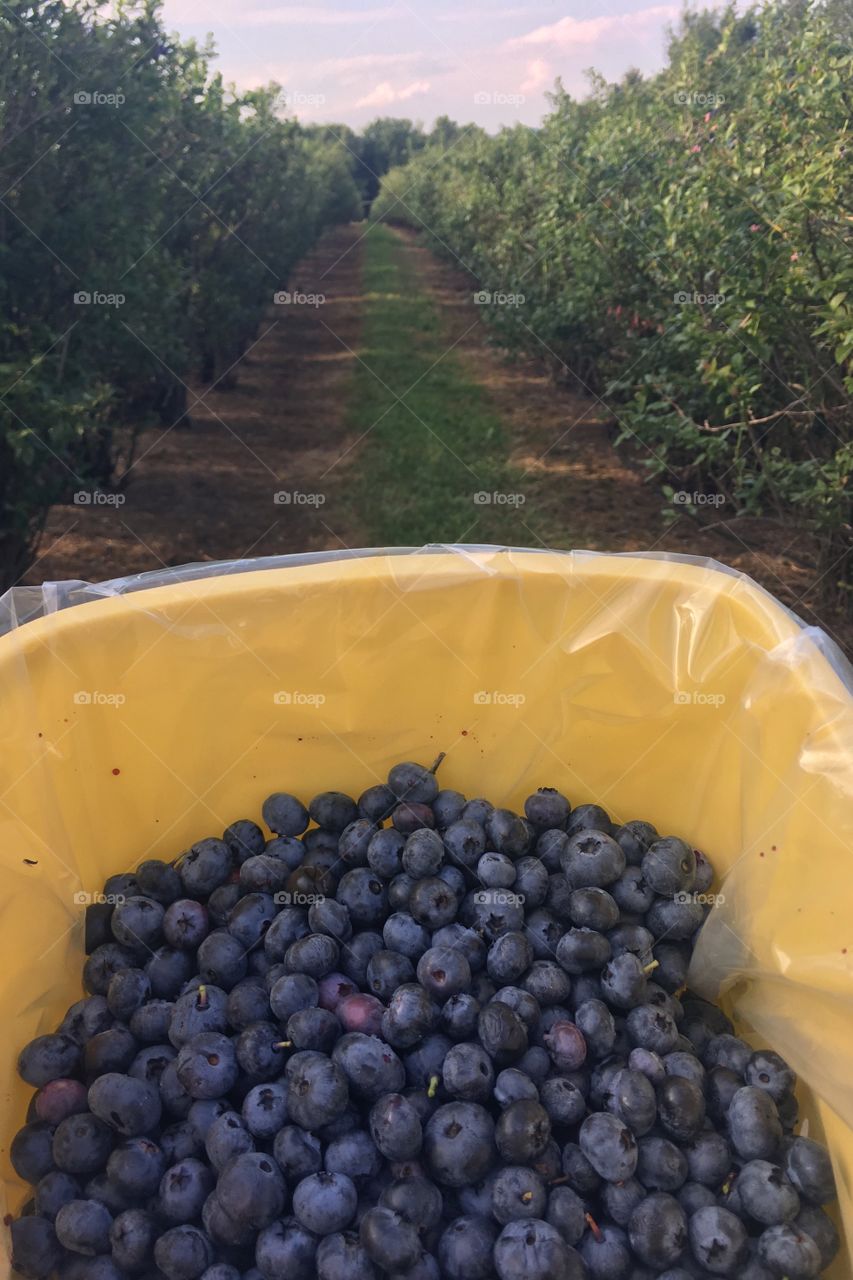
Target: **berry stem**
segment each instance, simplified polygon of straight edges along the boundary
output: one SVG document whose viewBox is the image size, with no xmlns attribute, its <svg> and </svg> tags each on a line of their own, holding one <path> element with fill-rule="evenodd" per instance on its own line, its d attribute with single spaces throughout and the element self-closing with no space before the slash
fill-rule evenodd
<svg viewBox="0 0 853 1280">
<path fill-rule="evenodd" d="M 643 973 L 648 974 L 652 972 L 658 968 L 661 963 L 657 960 L 653 960 L 648 964 L 643 967 Z"/>
<path fill-rule="evenodd" d="M 429 769 L 429 773 L 435 774 L 443 761 L 446 757 L 446 752 L 440 752 L 439 754 Z"/>
<path fill-rule="evenodd" d="M 274 1043 L 272 1047 L 275 1049 L 282 1049 L 292 1047 L 292 1040 L 284 1040 L 279 1042 Z"/>
<path fill-rule="evenodd" d="M 197 1009 L 202 1010 L 207 1009 L 209 1003 L 206 985 L 202 984 L 198 988 Z"/>
<path fill-rule="evenodd" d="M 427 1095 L 430 1099 L 434 1098 L 437 1092 L 440 1081 L 438 1075 L 432 1075 L 428 1081 Z"/>
<path fill-rule="evenodd" d="M 601 1242 L 603 1235 L 598 1224 L 591 1214 L 585 1212 L 584 1217 L 593 1235 L 597 1242 Z"/>
</svg>

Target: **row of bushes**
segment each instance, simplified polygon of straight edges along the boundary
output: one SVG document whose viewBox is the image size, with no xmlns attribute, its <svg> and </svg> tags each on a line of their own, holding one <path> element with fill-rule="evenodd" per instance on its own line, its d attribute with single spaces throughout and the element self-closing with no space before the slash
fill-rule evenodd
<svg viewBox="0 0 853 1280">
<path fill-rule="evenodd" d="M 153 5 L 120 7 L 108 18 L 86 0 L 9 0 L 0 7 L 0 581 L 7 586 L 23 571 L 50 505 L 79 489 L 115 483 L 129 463 L 140 427 L 156 419 L 171 427 L 188 409 L 185 380 L 197 374 L 207 383 L 234 378 L 233 366 L 257 334 L 260 317 L 297 262 L 325 226 L 360 215 L 361 205 L 347 149 L 332 137 L 303 129 L 283 111 L 277 86 L 236 95 L 210 69 L 211 50 L 169 38 Z"/>
<path fill-rule="evenodd" d="M 853 24 L 847 2 L 791 0 L 741 12 L 690 13 L 670 41 L 667 68 L 649 79 L 632 72 L 616 85 L 593 77 L 591 96 L 578 102 L 559 88 L 541 130 L 515 126 L 492 137 L 471 127 L 444 148 L 432 145 L 386 177 L 373 215 L 420 227 L 440 251 L 465 264 L 491 302 L 483 307 L 505 344 L 539 352 L 609 404 L 627 439 L 672 499 L 674 490 L 723 495 L 727 513 L 768 513 L 803 522 L 819 539 L 821 584 L 828 595 L 848 594 L 851 586 L 851 473 L 853 466 Z"/>
</svg>

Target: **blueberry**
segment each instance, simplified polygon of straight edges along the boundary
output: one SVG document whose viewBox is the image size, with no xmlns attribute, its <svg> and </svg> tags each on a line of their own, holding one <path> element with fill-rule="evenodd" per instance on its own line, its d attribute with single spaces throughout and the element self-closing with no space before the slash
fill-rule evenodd
<svg viewBox="0 0 853 1280">
<path fill-rule="evenodd" d="M 598 970 L 607 963 L 611 955 L 611 946 L 607 938 L 596 930 L 585 928 L 572 928 L 565 931 L 556 948 L 556 958 L 560 965 L 572 976 L 591 970 Z"/>
<path fill-rule="evenodd" d="M 626 1026 L 632 1045 L 651 1050 L 661 1056 L 671 1052 L 675 1047 L 678 1040 L 678 1030 L 671 1016 L 651 1005 L 641 1005 L 630 1010 L 626 1018 Z"/>
<path fill-rule="evenodd" d="M 225 929 L 217 929 L 210 933 L 200 944 L 197 954 L 198 971 L 203 983 L 216 985 L 227 992 L 246 976 L 248 969 L 245 946 Z"/>
<path fill-rule="evenodd" d="M 403 834 L 408 835 L 421 828 L 435 828 L 435 820 L 432 810 L 429 805 L 416 802 L 407 801 L 397 805 L 392 814 L 392 822 L 395 828 Z"/>
<path fill-rule="evenodd" d="M 316 1136 L 297 1126 L 285 1124 L 278 1132 L 274 1140 L 273 1152 L 275 1159 L 286 1179 L 297 1182 L 313 1173 L 319 1172 L 323 1166 L 323 1158 L 320 1141 Z"/>
<path fill-rule="evenodd" d="M 346 907 L 354 925 L 360 928 L 368 927 L 383 923 L 388 911 L 388 893 L 384 881 L 368 867 L 356 867 L 344 874 L 339 882 L 336 895 L 339 902 Z"/>
<path fill-rule="evenodd" d="M 495 1142 L 502 1158 L 509 1163 L 526 1163 L 533 1160 L 544 1151 L 551 1137 L 551 1121 L 548 1113 L 540 1102 L 529 1099 L 522 1099 L 511 1104 L 503 1110 L 495 1125 Z"/>
<path fill-rule="evenodd" d="M 380 1033 L 384 1006 L 380 1000 L 368 994 L 356 993 L 343 999 L 335 1010 L 344 1033 L 359 1032 L 374 1036 Z"/>
<path fill-rule="evenodd" d="M 54 1169 L 45 1174 L 35 1186 L 34 1209 L 36 1214 L 51 1221 L 55 1219 L 57 1213 L 62 1206 L 70 1202 L 81 1198 L 80 1184 L 68 1174 Z"/>
<path fill-rule="evenodd" d="M 293 1194 L 293 1213 L 303 1227 L 318 1234 L 327 1235 L 347 1228 L 354 1216 L 358 1199 L 355 1185 L 346 1175 L 322 1171 L 305 1177 L 295 1188 Z"/>
<path fill-rule="evenodd" d="M 162 904 L 153 898 L 139 895 L 129 897 L 123 902 L 116 905 L 111 920 L 111 928 L 116 941 L 133 952 L 146 952 L 159 945 L 162 939 L 162 925 L 165 912 Z"/>
<path fill-rule="evenodd" d="M 730 1102 L 727 1114 L 727 1122 L 730 1140 L 738 1155 L 745 1161 L 757 1159 L 771 1160 L 777 1152 L 782 1138 L 782 1130 L 775 1104 L 768 1092 L 745 1085 L 736 1091 Z M 785 1171 L 797 1187 L 797 1179 L 792 1176 L 790 1154 Z"/>
<path fill-rule="evenodd" d="M 683 1146 L 688 1163 L 688 1173 L 692 1181 L 711 1187 L 720 1187 L 725 1180 L 726 1176 L 733 1166 L 733 1154 L 730 1146 L 723 1135 L 706 1128 Z"/>
<path fill-rule="evenodd" d="M 132 1014 L 128 1024 L 129 1030 L 136 1040 L 145 1044 L 163 1044 L 168 1038 L 168 1033 L 175 1002 L 159 999 L 151 999 Z"/>
<path fill-rule="evenodd" d="M 434 999 L 442 1003 L 449 997 L 463 992 L 469 989 L 472 977 L 470 966 L 466 957 L 460 950 L 450 947 L 432 947 L 422 953 L 417 965 L 417 975 L 418 981 Z"/>
<path fill-rule="evenodd" d="M 395 1273 L 406 1272 L 415 1265 L 422 1251 L 421 1244 L 416 1229 L 394 1210 L 383 1206 L 376 1206 L 368 1209 L 362 1217 L 359 1229 L 359 1239 L 366 1253 L 375 1264 L 387 1272 Z"/>
<path fill-rule="evenodd" d="M 631 1246 L 641 1261 L 651 1267 L 662 1269 L 674 1265 L 682 1256 L 688 1243 L 688 1227 L 686 1215 L 676 1199 L 667 1194 L 656 1192 L 649 1195 L 639 1203 L 631 1214 L 628 1225 L 628 1235 Z"/>
<path fill-rule="evenodd" d="M 796 1082 L 795 1075 L 780 1056 L 770 1051 L 759 1051 L 752 1054 L 747 1063 L 744 1074 L 746 1083 L 751 1086 L 767 1091 L 777 1104 L 781 1103 L 792 1091 Z"/>
<path fill-rule="evenodd" d="M 657 1086 L 658 1121 L 666 1134 L 678 1142 L 684 1142 L 695 1136 L 703 1127 L 705 1116 L 705 1101 L 702 1088 L 692 1080 L 676 1075 L 671 1075 Z"/>
<path fill-rule="evenodd" d="M 542 1219 L 531 1218 L 512 1221 L 504 1227 L 494 1247 L 494 1265 L 500 1280 L 518 1280 L 522 1276 L 528 1280 L 582 1280 L 585 1274 L 584 1265 L 579 1256 L 565 1241 L 558 1230 Z"/>
<path fill-rule="evenodd" d="M 398 800 L 405 800 L 429 805 L 438 795 L 439 788 L 434 770 L 412 762 L 404 762 L 393 766 L 388 775 L 388 786 Z"/>
<path fill-rule="evenodd" d="M 457 1101 L 442 1105 L 428 1121 L 424 1129 L 423 1158 L 434 1179 L 445 1186 L 460 1187 L 479 1181 L 496 1162 L 495 1127 L 490 1114 L 479 1104 Z"/>
<path fill-rule="evenodd" d="M 725 1208 L 714 1206 L 698 1210 L 689 1220 L 689 1237 L 691 1249 L 697 1261 L 717 1275 L 736 1275 L 747 1253 L 747 1232 L 740 1218 Z"/>
<path fill-rule="evenodd" d="M 63 1205 L 57 1213 L 54 1225 L 57 1239 L 64 1248 L 88 1256 L 107 1253 L 110 1247 L 110 1229 L 114 1220 L 105 1206 L 97 1201 L 78 1199 Z"/>
<path fill-rule="evenodd" d="M 452 824 L 460 819 L 466 802 L 462 793 L 449 789 L 444 789 L 439 791 L 431 805 L 439 829 L 444 830 Z"/>
<path fill-rule="evenodd" d="M 310 1130 L 329 1123 L 345 1111 L 348 1101 L 347 1077 L 337 1062 L 313 1051 L 305 1051 L 294 1054 L 288 1061 L 285 1072 L 288 1089 L 288 1113 L 291 1120 L 302 1127 Z"/>
<path fill-rule="evenodd" d="M 443 1198 L 438 1186 L 420 1175 L 394 1180 L 383 1190 L 379 1198 L 380 1206 L 391 1209 L 407 1222 L 414 1226 L 421 1238 L 433 1231 L 440 1223 L 443 1211 Z"/>
<path fill-rule="evenodd" d="M 376 1271 L 368 1255 L 357 1236 L 352 1231 L 328 1235 L 319 1244 L 316 1257 L 317 1280 L 376 1280 Z"/>
<path fill-rule="evenodd" d="M 787 1176 L 804 1200 L 813 1205 L 823 1205 L 834 1199 L 837 1195 L 831 1161 L 826 1149 L 816 1142 L 804 1137 L 796 1137 L 787 1148 L 784 1167 Z M 732 1113 L 730 1109 L 729 1116 L 731 1123 Z"/>
<path fill-rule="evenodd" d="M 148 1137 L 133 1137 L 119 1144 L 111 1153 L 106 1166 L 107 1174 L 120 1191 L 131 1197 L 142 1200 L 154 1194 L 166 1167 L 166 1158 L 159 1145 Z"/>
<path fill-rule="evenodd" d="M 601 1191 L 601 1202 L 608 1217 L 621 1227 L 626 1227 L 635 1208 L 647 1194 L 645 1189 L 636 1178 L 631 1178 L 622 1183 L 606 1183 Z"/>
<path fill-rule="evenodd" d="M 160 1183 L 157 1204 L 157 1214 L 171 1224 L 192 1222 L 200 1217 L 202 1207 L 207 1197 L 213 1189 L 214 1177 L 209 1167 L 197 1159 L 191 1157 L 180 1161 L 164 1172 Z"/>
<path fill-rule="evenodd" d="M 37 1088 L 70 1076 L 76 1072 L 80 1062 L 80 1047 L 69 1035 L 59 1033 L 39 1036 L 28 1044 L 19 1055 L 17 1065 L 18 1072 L 23 1080 Z"/>
<path fill-rule="evenodd" d="M 654 826 L 646 822 L 637 820 L 632 820 L 619 827 L 613 834 L 625 853 L 628 864 L 632 866 L 639 866 L 645 853 L 653 842 L 659 838 L 659 834 Z"/>
<path fill-rule="evenodd" d="M 309 815 L 303 804 L 294 796 L 287 793 L 273 793 L 262 803 L 262 819 L 272 831 L 279 835 L 298 836 L 302 834 L 308 825 Z"/>
<path fill-rule="evenodd" d="M 24 1180 L 34 1184 L 54 1168 L 53 1145 L 55 1126 L 42 1121 L 35 1121 L 24 1126 L 13 1138 L 10 1150 L 10 1159 L 15 1172 Z"/>
<path fill-rule="evenodd" d="M 543 861 L 538 856 L 526 855 L 517 860 L 514 864 L 515 871 L 514 890 L 524 901 L 526 910 L 529 911 L 544 904 L 547 898 L 549 873 Z"/>
<path fill-rule="evenodd" d="M 282 1083 L 276 1082 L 257 1084 L 247 1094 L 242 1103 L 242 1116 L 248 1130 L 255 1138 L 272 1140 L 287 1120 L 287 1089 Z"/>
<path fill-rule="evenodd" d="M 616 1025 L 612 1013 L 601 1000 L 591 999 L 582 1002 L 575 1009 L 574 1020 L 577 1027 L 582 1033 L 590 1055 L 596 1059 L 604 1058 L 613 1050 L 616 1034 Z"/>
<path fill-rule="evenodd" d="M 438 1246 L 438 1256 L 441 1272 L 451 1280 L 487 1280 L 494 1275 L 493 1250 L 498 1231 L 496 1224 L 484 1216 L 461 1216 L 451 1221 L 440 1238 Z"/>
<path fill-rule="evenodd" d="M 139 1046 L 129 1030 L 122 1025 L 117 1023 L 107 1031 L 100 1032 L 86 1042 L 83 1054 L 83 1073 L 86 1081 L 92 1081 L 97 1077 L 108 1072 L 122 1072 L 126 1070 L 135 1057 Z"/>
<path fill-rule="evenodd" d="M 170 1041 L 178 1049 L 194 1036 L 204 1032 L 225 1032 L 228 1027 L 226 992 L 219 987 L 206 982 L 180 996 L 173 1004 L 168 1033 Z"/>
<path fill-rule="evenodd" d="M 85 989 L 93 995 L 105 997 L 111 978 L 116 971 L 122 968 L 132 967 L 135 961 L 135 953 L 130 949 L 117 943 L 108 943 L 99 947 L 88 957 L 83 970 L 83 982 Z M 77 1012 L 86 1024 L 87 1019 L 86 1009 L 80 1009 L 78 1004 L 69 1011 L 72 1023 L 77 1022 Z M 105 1025 L 94 1028 L 87 1027 L 89 1034 L 105 1029 Z M 105 999 L 102 1007 L 103 1013 L 108 1012 Z M 66 1031 L 66 1026 L 64 1021 L 61 1031 Z M 98 1014 L 102 1016 L 99 1008 Z"/>
<path fill-rule="evenodd" d="M 218 888 L 209 896 L 206 906 L 210 923 L 215 927 L 223 926 L 226 922 L 228 914 L 241 895 L 241 885 L 229 881 Z M 263 885 L 252 885 L 251 888 L 263 888 Z M 250 886 L 246 886 L 246 890 L 249 891 Z"/>
<path fill-rule="evenodd" d="M 216 1170 L 223 1169 L 234 1156 L 242 1156 L 243 1152 L 254 1151 L 255 1143 L 243 1117 L 236 1112 L 227 1110 L 212 1121 L 204 1137 L 204 1145 L 207 1158 Z"/>
<path fill-rule="evenodd" d="M 596 1224 L 585 1236 L 578 1247 L 580 1255 L 587 1267 L 591 1280 L 619 1280 L 626 1275 L 632 1262 L 627 1236 L 618 1226 L 608 1223 Z"/>
<path fill-rule="evenodd" d="M 227 1025 L 235 1031 L 240 1031 L 253 1022 L 269 1020 L 271 1013 L 270 999 L 264 980 L 257 976 L 251 974 L 231 989 L 226 998 L 225 1009 Z"/>
<path fill-rule="evenodd" d="M 359 818 L 357 805 L 350 797 L 338 791 L 328 791 L 319 794 L 312 799 L 308 807 L 309 816 L 318 826 L 339 834 L 351 823 Z"/>
<path fill-rule="evenodd" d="M 304 1227 L 294 1218 L 288 1218 L 274 1223 L 258 1234 L 255 1253 L 257 1268 L 265 1280 L 280 1280 L 284 1275 L 290 1280 L 316 1280 L 316 1256 L 318 1241 L 316 1235 Z"/>
<path fill-rule="evenodd" d="M 159 859 L 148 859 L 139 864 L 136 870 L 136 877 L 139 893 L 166 906 L 181 897 L 182 889 L 180 876 L 173 866 Z"/>
<path fill-rule="evenodd" d="M 368 1121 L 371 1136 L 378 1149 L 386 1159 L 395 1162 L 411 1160 L 420 1152 L 423 1139 L 423 1133 L 419 1115 L 411 1103 L 399 1093 L 391 1093 L 383 1096 L 374 1104 L 369 1114 Z"/>
<path fill-rule="evenodd" d="M 451 923 L 456 917 L 459 907 L 459 900 L 452 887 L 439 877 L 425 877 L 415 882 L 409 896 L 409 909 L 413 917 L 420 923 L 431 929 L 438 929 Z"/>
<path fill-rule="evenodd" d="M 450 997 L 442 1006 L 440 1018 L 441 1029 L 453 1040 L 460 1041 L 471 1039 L 476 1033 L 477 1023 L 481 1007 L 478 1001 L 471 994 L 458 994 Z"/>
<path fill-rule="evenodd" d="M 430 932 L 406 911 L 392 913 L 384 923 L 382 933 L 383 939 L 388 950 L 402 954 L 415 963 L 430 946 Z"/>
<path fill-rule="evenodd" d="M 638 1139 L 637 1178 L 651 1191 L 671 1192 L 675 1191 L 687 1180 L 688 1168 L 687 1160 L 682 1150 L 668 1139 L 656 1134 L 650 1134 Z"/>
<path fill-rule="evenodd" d="M 239 819 L 227 827 L 223 833 L 222 840 L 227 846 L 234 864 L 239 865 L 249 857 L 263 852 L 266 842 L 264 835 L 260 827 L 253 821 L 246 819 Z"/>
<path fill-rule="evenodd" d="M 550 1027 L 544 1038 L 544 1044 L 557 1071 L 568 1072 L 577 1070 L 584 1065 L 587 1054 L 587 1047 L 583 1034 L 575 1024 L 568 1019 L 558 1018 Z"/>
<path fill-rule="evenodd" d="M 151 1132 L 159 1122 L 161 1114 L 161 1102 L 157 1088 L 150 1083 L 116 1072 L 101 1075 L 91 1086 L 88 1093 L 89 1108 L 94 1115 L 126 1138 Z"/>
<path fill-rule="evenodd" d="M 156 949 L 146 962 L 145 970 L 151 985 L 152 994 L 157 998 L 168 999 L 176 998 L 192 975 L 194 967 L 192 958 L 189 953 L 165 945 Z"/>
<path fill-rule="evenodd" d="M 570 809 L 569 801 L 556 788 L 542 787 L 524 801 L 525 816 L 537 830 L 563 829 L 569 819 Z"/>
<path fill-rule="evenodd" d="M 389 950 L 380 950 L 373 955 L 367 965 L 366 983 L 379 1000 L 389 1001 L 399 986 L 412 982 L 415 977 L 415 970 L 411 959 L 405 954 Z"/>
<path fill-rule="evenodd" d="M 389 880 L 403 871 L 402 855 L 406 844 L 406 838 L 393 828 L 385 828 L 378 831 L 370 840 L 367 851 L 367 864 L 381 878 Z"/>
<path fill-rule="evenodd" d="M 333 1052 L 333 1060 L 355 1095 L 367 1101 L 375 1101 L 384 1094 L 400 1092 L 405 1083 L 406 1075 L 403 1064 L 395 1051 L 380 1039 L 360 1033 L 349 1033 L 339 1039 Z"/>
<path fill-rule="evenodd" d="M 271 895 L 261 892 L 254 892 L 246 895 L 237 902 L 228 915 L 227 930 L 241 945 L 247 951 L 254 947 L 262 938 L 277 913 L 277 907 Z"/>
<path fill-rule="evenodd" d="M 448 826 L 444 832 L 443 843 L 448 858 L 458 866 L 472 870 L 477 866 L 479 859 L 486 850 L 486 832 L 479 822 L 466 818 L 462 818 Z"/>
<path fill-rule="evenodd" d="M 102 963 L 96 979 L 103 992 L 83 998 L 71 1005 L 61 1023 L 57 1033 L 67 1035 L 80 1046 L 94 1035 L 110 1028 L 114 1020 L 108 1008 L 105 996 L 109 981 L 115 971 L 132 963 L 130 953 L 116 944 L 110 944 L 98 950 Z M 84 972 L 84 986 L 88 986 L 88 978 L 93 975 L 87 974 L 88 962 Z"/>
<path fill-rule="evenodd" d="M 210 1239 L 204 1232 L 191 1225 L 181 1225 L 167 1231 L 159 1237 L 154 1246 L 154 1255 L 157 1268 L 166 1276 L 167 1280 L 197 1280 L 213 1261 L 213 1251 Z"/>
<path fill-rule="evenodd" d="M 56 1270 L 63 1258 L 63 1250 L 57 1239 L 52 1222 L 35 1214 L 19 1218 L 11 1223 L 11 1262 L 15 1270 L 29 1280 L 46 1280 Z"/>
<path fill-rule="evenodd" d="M 604 888 L 616 882 L 624 872 L 626 864 L 624 853 L 619 845 L 602 830 L 583 829 L 576 834 L 571 835 L 561 855 L 561 866 L 572 887 L 597 887 Z"/>
<path fill-rule="evenodd" d="M 110 1251 L 114 1262 L 121 1271 L 132 1274 L 150 1270 L 153 1264 L 154 1244 L 160 1232 L 160 1228 L 151 1214 L 142 1209 L 129 1209 L 115 1216 L 110 1232 Z"/>
<path fill-rule="evenodd" d="M 655 901 L 655 893 L 645 882 L 641 867 L 636 865 L 628 865 L 620 878 L 610 886 L 610 892 L 619 909 L 627 915 L 640 916 L 644 915 Z"/>
<path fill-rule="evenodd" d="M 838 1230 L 830 1217 L 821 1209 L 807 1204 L 801 1209 L 794 1222 L 796 1228 L 812 1238 L 818 1247 L 822 1269 L 829 1267 L 840 1249 L 840 1240 Z"/>
<path fill-rule="evenodd" d="M 226 1036 L 213 1032 L 203 1032 L 194 1036 L 181 1047 L 176 1063 L 176 1072 L 179 1081 L 192 1098 L 213 1099 L 221 1097 L 233 1087 L 237 1080 L 239 1070 L 233 1044 Z"/>
<path fill-rule="evenodd" d="M 395 1048 L 411 1048 L 435 1027 L 439 1016 L 439 1007 L 419 984 L 407 983 L 396 988 L 382 1020 L 382 1035 Z"/>
<path fill-rule="evenodd" d="M 656 894 L 673 899 L 677 893 L 689 891 L 693 888 L 696 876 L 696 858 L 692 847 L 678 837 L 662 837 L 650 845 L 641 862 L 644 879 Z"/>
<path fill-rule="evenodd" d="M 526 821 L 508 809 L 493 809 L 486 819 L 485 828 L 490 846 L 494 851 L 515 858 L 527 853 L 531 838 L 531 830 Z"/>
<path fill-rule="evenodd" d="M 584 1120 L 579 1129 L 579 1146 L 599 1176 L 609 1182 L 623 1182 L 632 1177 L 637 1169 L 638 1155 L 637 1141 L 629 1128 L 616 1116 L 604 1113 L 594 1113 Z"/>
<path fill-rule="evenodd" d="M 230 1042 L 238 1070 L 249 1085 L 271 1080 L 280 1075 L 285 1059 L 285 1051 L 289 1046 L 276 1025 L 271 1022 L 261 1021 L 249 1025 L 241 1031 L 236 1040 Z M 309 1011 L 320 1014 L 322 1010 Z"/>
<path fill-rule="evenodd" d="M 366 1186 L 379 1174 L 383 1166 L 382 1155 L 370 1135 L 362 1129 L 357 1129 L 352 1132 L 344 1134 L 328 1142 L 323 1162 L 325 1171 L 344 1174 L 352 1179 L 357 1188 Z"/>
<path fill-rule="evenodd" d="M 447 1093 L 452 1097 L 470 1101 L 484 1101 L 490 1096 L 494 1082 L 494 1072 L 491 1059 L 486 1051 L 477 1043 L 462 1043 L 453 1046 L 445 1058 L 442 1070 L 442 1082 Z"/>
<path fill-rule="evenodd" d="M 642 1137 L 652 1129 L 657 1118 L 657 1100 L 655 1091 L 648 1077 L 643 1073 L 629 1067 L 619 1070 L 613 1075 L 605 1102 L 606 1109 L 628 1126 L 636 1137 Z"/>
<path fill-rule="evenodd" d="M 263 1153 L 248 1152 L 234 1156 L 220 1172 L 216 1187 L 217 1196 L 229 1215 L 240 1224 L 258 1231 L 268 1226 L 281 1214 L 285 1204 L 286 1186 L 280 1169 L 272 1157 Z"/>
<path fill-rule="evenodd" d="M 520 1165 L 508 1165 L 499 1171 L 492 1182 L 491 1211 L 497 1222 L 503 1225 L 518 1219 L 529 1218 L 541 1218 L 546 1210 L 548 1197 L 543 1181 L 533 1170 Z"/>
</svg>

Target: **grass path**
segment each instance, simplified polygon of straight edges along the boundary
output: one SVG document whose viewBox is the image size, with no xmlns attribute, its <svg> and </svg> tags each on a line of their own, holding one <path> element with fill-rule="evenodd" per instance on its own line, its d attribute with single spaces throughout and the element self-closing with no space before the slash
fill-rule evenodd
<svg viewBox="0 0 853 1280">
<path fill-rule="evenodd" d="M 353 474 L 352 499 L 373 545 L 414 545 L 427 542 L 538 542 L 528 523 L 520 472 L 509 464 L 510 441 L 503 419 L 489 396 L 461 361 L 405 242 L 382 225 L 372 227 L 364 241 L 363 284 L 365 306 L 360 353 L 351 391 L 349 422 L 359 455 Z"/>
</svg>

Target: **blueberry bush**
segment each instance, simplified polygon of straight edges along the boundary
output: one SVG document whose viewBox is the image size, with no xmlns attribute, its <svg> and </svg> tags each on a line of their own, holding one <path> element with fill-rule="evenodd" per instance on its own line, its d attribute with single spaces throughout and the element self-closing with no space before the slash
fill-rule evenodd
<svg viewBox="0 0 853 1280">
<path fill-rule="evenodd" d="M 49 505 L 83 488 L 115 484 L 130 464 L 139 430 L 153 420 L 168 428 L 187 419 L 187 379 L 199 375 L 205 383 L 233 381 L 236 362 L 254 339 L 263 313 L 322 229 L 352 217 L 361 207 L 348 152 L 337 139 L 308 132 L 284 112 L 277 85 L 237 94 L 211 68 L 212 50 L 168 36 L 154 5 L 124 6 L 109 18 L 85 0 L 9 0 L 0 15 L 0 586 L 15 581 L 28 561 Z"/>
<path fill-rule="evenodd" d="M 604 400 L 671 505 L 674 491 L 721 495 L 727 514 L 768 514 L 803 524 L 819 543 L 821 584 L 828 600 L 849 594 L 853 556 L 849 478 L 853 467 L 853 167 L 850 162 L 853 112 L 853 24 L 845 4 L 792 0 L 750 9 L 688 14 L 671 37 L 666 69 L 646 79 L 634 71 L 614 85 L 592 75 L 590 96 L 579 102 L 558 87 L 541 130 L 516 126 L 491 137 L 474 127 L 424 148 L 409 163 L 388 173 L 373 215 L 422 229 L 438 250 L 464 265 L 493 304 L 482 307 L 502 344 L 543 354 L 555 370 Z"/>
</svg>

